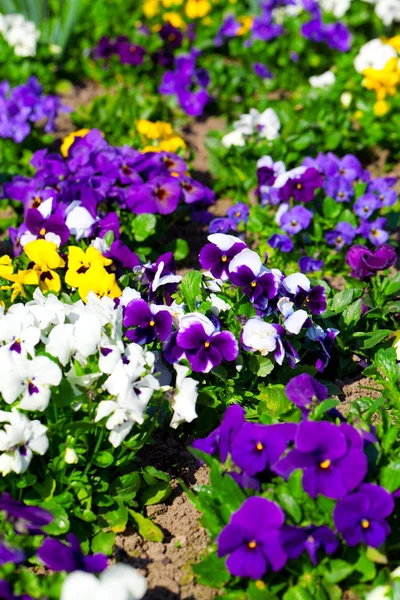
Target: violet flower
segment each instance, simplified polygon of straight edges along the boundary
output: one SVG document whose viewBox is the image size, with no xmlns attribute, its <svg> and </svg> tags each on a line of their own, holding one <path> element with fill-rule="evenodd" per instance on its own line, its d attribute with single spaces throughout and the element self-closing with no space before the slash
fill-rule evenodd
<svg viewBox="0 0 400 600">
<path fill-rule="evenodd" d="M 269 238 L 268 243 L 272 248 L 277 249 L 284 253 L 293 251 L 294 247 L 293 243 L 290 237 L 284 234 L 275 234 Z"/>
<path fill-rule="evenodd" d="M 283 201 L 288 201 L 292 196 L 295 202 L 302 202 L 307 203 L 313 200 L 315 195 L 315 190 L 323 186 L 323 179 L 319 171 L 313 168 L 307 168 L 303 172 L 292 177 L 288 177 L 286 181 L 280 190 L 280 196 Z M 282 176 L 287 176 L 288 172 Z M 293 173 L 296 171 L 294 168 Z"/>
<path fill-rule="evenodd" d="M 300 205 L 286 211 L 282 216 L 279 223 L 282 229 L 291 235 L 298 233 L 303 230 L 308 228 L 310 224 L 313 217 L 313 213 Z"/>
<path fill-rule="evenodd" d="M 143 299 L 134 299 L 126 306 L 123 324 L 127 328 L 126 337 L 133 342 L 140 344 L 147 344 L 152 342 L 159 337 L 160 341 L 165 341 L 171 332 L 172 326 L 172 314 L 167 310 L 163 310 L 162 306 L 154 305 L 148 305 Z"/>
<path fill-rule="evenodd" d="M 273 79 L 273 74 L 265 64 L 259 62 L 255 62 L 254 64 L 253 62 L 253 70 L 256 75 L 262 79 Z"/>
<path fill-rule="evenodd" d="M 354 195 L 354 188 L 351 181 L 343 176 L 338 174 L 326 177 L 324 184 L 324 189 L 327 195 L 328 196 L 335 199 L 338 202 L 349 202 Z"/>
<path fill-rule="evenodd" d="M 230 232 L 236 231 L 236 222 L 229 218 L 225 217 L 218 217 L 211 220 L 209 224 L 208 231 L 211 234 L 219 233 L 223 234 L 227 234 Z"/>
<path fill-rule="evenodd" d="M 247 295 L 252 303 L 260 310 L 265 310 L 268 304 L 268 300 L 274 298 L 277 294 L 278 288 L 278 284 L 274 274 L 267 269 L 262 263 L 260 258 L 257 253 L 245 248 L 232 259 L 229 268 L 230 278 L 233 284 L 241 288 L 242 292 Z"/>
<path fill-rule="evenodd" d="M 376 196 L 379 201 L 379 206 L 392 206 L 396 203 L 397 199 L 397 195 L 396 190 L 390 188 L 396 183 L 396 178 L 393 183 L 392 178 L 377 178 L 368 184 L 367 191 L 368 193 L 372 193 Z"/>
<path fill-rule="evenodd" d="M 318 526 L 310 525 L 306 527 L 298 527 L 286 525 L 281 529 L 281 541 L 283 549 L 289 558 L 296 559 L 305 551 L 309 554 L 312 563 L 315 567 L 318 562 L 318 552 L 321 548 L 327 554 L 333 554 L 337 549 L 339 545 L 339 541 L 333 531 L 328 526 Z"/>
<path fill-rule="evenodd" d="M 244 423 L 235 437 L 233 441 L 231 452 L 232 458 L 236 465 L 242 469 L 246 474 L 252 476 L 265 470 L 267 466 L 275 464 L 279 459 L 286 449 L 289 442 L 292 442 L 295 436 L 297 425 L 293 423 L 283 423 L 271 425 L 266 425 L 251 423 Z"/>
<path fill-rule="evenodd" d="M 229 277 L 229 266 L 232 259 L 240 252 L 246 248 L 246 244 L 238 238 L 230 235 L 217 233 L 208 236 L 209 243 L 203 247 L 199 255 L 199 260 L 202 268 L 210 271 L 214 278 L 226 281 Z"/>
<path fill-rule="evenodd" d="M 11 547 L 3 542 L 0 545 L 0 567 L 8 563 L 12 563 L 17 564 L 21 563 L 25 561 L 26 557 L 23 551 L 17 548 Z M 3 597 L 0 595 L 1 599 Z"/>
<path fill-rule="evenodd" d="M 233 334 L 229 331 L 219 331 L 209 319 L 200 313 L 188 313 L 182 318 L 179 330 L 176 337 L 176 345 L 183 351 L 183 355 L 189 362 L 193 371 L 198 372 L 207 373 L 220 364 L 224 360 L 231 361 L 235 360 L 238 354 L 238 344 Z"/>
<path fill-rule="evenodd" d="M 335 526 L 349 546 L 354 546 L 360 543 L 364 543 L 368 546 L 377 547 L 383 543 L 391 531 L 386 519 L 394 511 L 394 500 L 391 494 L 379 485 L 369 483 L 365 483 L 360 486 L 358 490 L 339 501 L 336 506 L 333 514 Z"/>
<path fill-rule="evenodd" d="M 244 222 L 246 223 L 248 220 L 250 212 L 250 209 L 248 205 L 243 203 L 238 203 L 228 208 L 227 213 L 227 217 L 232 220 L 237 224 Z"/>
<path fill-rule="evenodd" d="M 181 193 L 179 183 L 176 178 L 172 177 L 156 176 L 150 182 L 139 187 L 136 192 L 127 198 L 128 207 L 136 214 L 149 213 L 170 214 L 175 211 L 178 205 Z"/>
<path fill-rule="evenodd" d="M 37 552 L 37 555 L 47 568 L 53 571 L 61 571 L 72 572 L 77 570 L 92 573 L 100 573 L 106 569 L 108 560 L 106 556 L 100 553 L 91 555 L 87 555 L 83 554 L 78 538 L 73 534 L 69 533 L 66 538 L 68 543 L 64 543 L 60 540 L 53 538 L 46 538 L 42 543 Z"/>
<path fill-rule="evenodd" d="M 226 565 L 231 574 L 238 577 L 249 577 L 253 579 L 261 579 L 267 570 L 278 571 L 283 568 L 287 560 L 287 556 L 282 547 L 280 536 L 280 531 L 284 521 L 284 514 L 281 508 L 272 501 L 259 497 L 252 497 L 245 500 L 241 508 L 232 515 L 229 523 L 221 532 L 217 540 L 219 557 L 229 554 Z"/>
<path fill-rule="evenodd" d="M 303 470 L 303 488 L 311 497 L 316 498 L 319 493 L 333 499 L 342 498 L 357 487 L 363 480 L 367 472 L 367 459 L 363 451 L 363 442 L 360 435 L 350 438 L 346 431 L 335 425 L 324 421 L 317 422 L 303 421 L 298 427 L 295 439 L 294 448 L 282 459 L 272 467 L 273 471 L 286 478 L 295 470 L 299 468 Z"/>
<path fill-rule="evenodd" d="M 338 222 L 334 230 L 330 231 L 325 234 L 325 238 L 328 245 L 334 245 L 338 251 L 342 249 L 345 245 L 350 245 L 353 241 L 356 235 L 356 231 L 350 223 L 346 222 Z"/>
<path fill-rule="evenodd" d="M 7 492 L 3 492 L 0 498 L 0 510 L 4 512 L 6 520 L 12 523 L 15 533 L 22 535 L 38 535 L 43 534 L 43 527 L 51 523 L 54 519 L 53 515 L 45 509 L 35 506 L 29 506 L 22 502 L 14 499 Z"/>
<path fill-rule="evenodd" d="M 379 246 L 373 251 L 362 245 L 355 245 L 349 249 L 346 255 L 346 262 L 352 268 L 351 275 L 354 277 L 363 281 L 368 279 L 378 271 L 386 270 L 395 263 L 397 258 L 394 248 L 388 245 L 383 245 Z"/>
<path fill-rule="evenodd" d="M 213 455 L 218 451 L 221 462 L 224 464 L 228 456 L 231 451 L 234 440 L 238 432 L 245 423 L 245 412 L 243 408 L 237 405 L 232 405 L 227 407 L 223 418 L 220 425 L 207 437 L 202 439 L 196 439 L 192 446 L 208 454 Z"/>
<path fill-rule="evenodd" d="M 214 40 L 214 44 L 219 47 L 223 44 L 224 38 L 232 38 L 236 36 L 241 27 L 240 21 L 237 21 L 233 15 L 228 15 L 224 20 L 220 28 L 218 29 L 217 34 Z"/>
<path fill-rule="evenodd" d="M 0 598 L 3 600 L 34 600 L 30 595 L 26 594 L 18 595 L 14 594 L 13 588 L 10 582 L 0 579 Z"/>
<path fill-rule="evenodd" d="M 382 228 L 386 225 L 386 218 L 381 217 L 372 222 L 365 221 L 361 221 L 360 227 L 357 232 L 361 234 L 364 238 L 368 237 L 369 240 L 373 245 L 378 246 L 386 243 L 389 238 L 389 233 Z"/>
<path fill-rule="evenodd" d="M 326 387 L 317 381 L 310 375 L 306 373 L 303 373 L 291 379 L 286 386 L 285 391 L 287 396 L 295 405 L 299 407 L 304 415 L 305 415 L 317 405 L 324 400 L 328 398 L 328 391 Z"/>
<path fill-rule="evenodd" d="M 299 259 L 298 263 L 300 270 L 303 274 L 310 273 L 321 270 L 323 266 L 323 260 L 314 259 L 308 256 L 304 256 Z"/>
<path fill-rule="evenodd" d="M 378 199 L 373 193 L 368 193 L 359 197 L 354 204 L 353 209 L 354 213 L 362 219 L 367 219 L 380 207 L 380 203 Z"/>
</svg>

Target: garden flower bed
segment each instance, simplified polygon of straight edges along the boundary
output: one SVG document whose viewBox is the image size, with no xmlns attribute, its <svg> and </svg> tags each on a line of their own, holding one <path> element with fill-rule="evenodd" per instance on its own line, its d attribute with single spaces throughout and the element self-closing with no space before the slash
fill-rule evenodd
<svg viewBox="0 0 400 600">
<path fill-rule="evenodd" d="M 396 599 L 400 593 L 399 527 L 400 277 L 398 271 L 399 185 L 400 11 L 395 0 L 275 0 L 223 2 L 214 0 L 146 0 L 139 2 L 73 0 L 67 7 L 37 0 L 28 5 L 0 0 L 0 56 L 3 65 L 0 86 L 0 243 L 0 598 L 15 599 L 78 600 L 82 598 L 280 600 Z"/>
</svg>

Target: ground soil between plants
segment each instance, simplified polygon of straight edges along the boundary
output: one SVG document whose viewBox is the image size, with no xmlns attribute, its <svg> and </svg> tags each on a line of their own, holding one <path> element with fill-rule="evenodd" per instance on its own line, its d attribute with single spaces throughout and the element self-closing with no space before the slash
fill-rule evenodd
<svg viewBox="0 0 400 600">
<path fill-rule="evenodd" d="M 207 553 L 208 536 L 199 522 L 200 516 L 177 481 L 182 478 L 186 485 L 199 485 L 208 483 L 208 467 L 201 466 L 187 450 L 186 443 L 176 440 L 172 432 L 168 434 L 162 433 L 156 435 L 154 444 L 144 449 L 141 458 L 143 465 L 151 464 L 171 475 L 172 494 L 165 503 L 147 507 L 146 514 L 163 530 L 164 538 L 160 543 L 146 541 L 133 529 L 118 535 L 113 559 L 131 564 L 147 577 L 148 589 L 144 600 L 210 600 L 218 595 L 218 590 L 213 590 L 197 583 L 191 567 Z M 212 117 L 201 122 L 195 122 L 183 133 L 187 143 L 196 153 L 193 163 L 194 176 L 207 185 L 211 182 L 205 145 L 206 135 L 210 130 L 224 128 L 224 119 Z M 340 410 L 345 414 L 353 401 L 363 396 L 375 397 L 380 394 L 364 387 L 373 387 L 373 382 L 359 376 L 354 380 L 335 381 L 342 392 Z M 93 98 L 102 93 L 101 88 L 89 83 L 76 88 L 63 98 L 64 102 L 77 110 L 81 104 L 88 104 Z M 191 227 L 186 236 L 190 242 L 192 253 L 205 239 L 205 230 Z M 58 137 L 62 137 L 74 129 L 71 121 L 67 115 L 59 122 Z M 230 204 L 230 199 L 222 199 L 217 201 L 212 210 L 216 216 L 223 216 Z M 375 176 L 383 172 L 387 156 L 381 152 L 371 169 Z M 341 277 L 330 280 L 332 286 L 339 289 L 344 285 Z M 391 174 L 400 175 L 400 168 Z"/>
</svg>

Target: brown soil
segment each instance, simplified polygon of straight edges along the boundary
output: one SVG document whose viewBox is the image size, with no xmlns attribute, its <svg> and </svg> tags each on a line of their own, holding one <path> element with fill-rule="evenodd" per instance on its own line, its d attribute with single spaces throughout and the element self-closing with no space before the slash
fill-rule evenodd
<svg viewBox="0 0 400 600">
<path fill-rule="evenodd" d="M 88 106 L 92 100 L 104 93 L 104 88 L 94 82 L 86 81 L 80 85 L 72 86 L 70 90 L 61 95 L 61 99 L 64 104 L 76 111 L 81 106 Z M 73 125 L 70 114 L 63 113 L 58 115 L 56 122 L 56 131 L 54 135 L 56 139 L 62 138 L 76 129 Z"/>
<path fill-rule="evenodd" d="M 355 401 L 363 397 L 376 398 L 382 395 L 378 386 L 374 381 L 361 375 L 355 379 L 347 378 L 343 380 L 337 380 L 336 383 L 342 391 L 342 395 L 340 398 L 341 402 L 337 409 L 345 416 L 349 410 L 350 405 Z"/>
<path fill-rule="evenodd" d="M 142 457 L 142 465 L 151 464 L 171 475 L 173 492 L 169 499 L 162 504 L 147 507 L 147 515 L 160 527 L 164 534 L 164 540 L 160 543 L 143 540 L 138 533 L 132 530 L 118 536 L 115 551 L 115 557 L 118 561 L 127 562 L 139 570 L 147 578 L 148 590 L 144 600 L 211 600 L 218 592 L 195 583 L 191 565 L 197 562 L 205 551 L 208 541 L 207 534 L 199 523 L 200 516 L 178 483 L 179 477 L 188 485 L 208 483 L 208 469 L 204 466 L 199 466 L 198 462 L 186 449 L 186 445 L 176 440 L 171 434 L 158 434 L 154 445 L 144 449 Z"/>
</svg>

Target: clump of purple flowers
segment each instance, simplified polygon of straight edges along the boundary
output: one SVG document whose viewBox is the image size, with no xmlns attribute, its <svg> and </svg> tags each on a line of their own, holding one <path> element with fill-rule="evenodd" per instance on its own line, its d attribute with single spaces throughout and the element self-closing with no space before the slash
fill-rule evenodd
<svg viewBox="0 0 400 600">
<path fill-rule="evenodd" d="M 114 147 L 107 143 L 99 130 L 93 129 L 83 138 L 76 138 L 65 159 L 59 154 L 41 150 L 34 153 L 31 163 L 36 170 L 32 178 L 17 176 L 3 185 L 3 197 L 23 203 L 25 220 L 17 230 L 10 228 L 10 236 L 14 246 L 15 255 L 21 252 L 21 244 L 29 235 L 29 241 L 50 234 L 58 236 L 60 243 L 65 243 L 71 234 L 76 240 L 92 237 L 103 237 L 109 231 L 113 231 L 115 240 L 120 238 L 121 217 L 130 213 L 136 215 L 147 213 L 167 215 L 175 211 L 180 202 L 190 206 L 192 211 L 207 208 L 214 200 L 214 194 L 210 189 L 187 175 L 188 164 L 180 157 L 169 152 L 143 153 L 128 146 Z M 122 259 L 124 248 L 120 247 L 116 258 Z"/>
<path fill-rule="evenodd" d="M 17 143 L 22 142 L 31 132 L 32 123 L 38 123 L 39 121 L 46 120 L 44 127 L 45 132 L 49 133 L 53 131 L 55 127 L 55 120 L 59 112 L 67 113 L 73 110 L 63 104 L 58 96 L 52 95 L 44 95 L 42 87 L 36 77 L 30 76 L 25 84 L 19 85 L 12 88 L 7 80 L 0 83 L 0 137 L 12 139 Z"/>
<path fill-rule="evenodd" d="M 396 263 L 397 257 L 395 249 L 392 246 L 384 244 L 379 246 L 373 251 L 362 245 L 355 245 L 349 249 L 346 255 L 346 263 L 352 268 L 351 275 L 354 277 L 363 281 L 367 280 L 379 271 L 382 271 L 387 269 Z"/>
<path fill-rule="evenodd" d="M 387 521 L 394 509 L 394 497 L 381 486 L 368 481 L 366 445 L 377 442 L 374 435 L 347 423 L 343 417 L 329 410 L 324 417 L 335 421 L 315 421 L 310 419 L 314 411 L 328 397 L 327 388 L 307 374 L 302 374 L 291 380 L 286 387 L 287 396 L 302 410 L 302 420 L 298 423 L 277 423 L 266 425 L 246 422 L 244 410 L 236 405 L 228 407 L 220 426 L 206 438 L 194 441 L 194 448 L 210 455 L 218 455 L 226 470 L 223 476 L 233 478 L 247 497 L 217 537 L 217 552 L 219 557 L 227 556 L 226 566 L 233 576 L 260 579 L 268 572 L 282 570 L 288 561 L 307 553 L 313 565 L 317 565 L 324 555 L 334 555 L 341 545 L 355 546 L 359 544 L 375 547 L 382 545 L 391 531 Z M 317 520 L 311 523 L 306 507 L 301 518 L 301 496 L 297 493 L 298 512 L 294 515 L 287 501 L 285 483 L 293 472 L 302 471 L 302 486 L 305 494 L 314 499 L 322 496 L 336 500 L 326 515 L 312 513 Z"/>
</svg>

